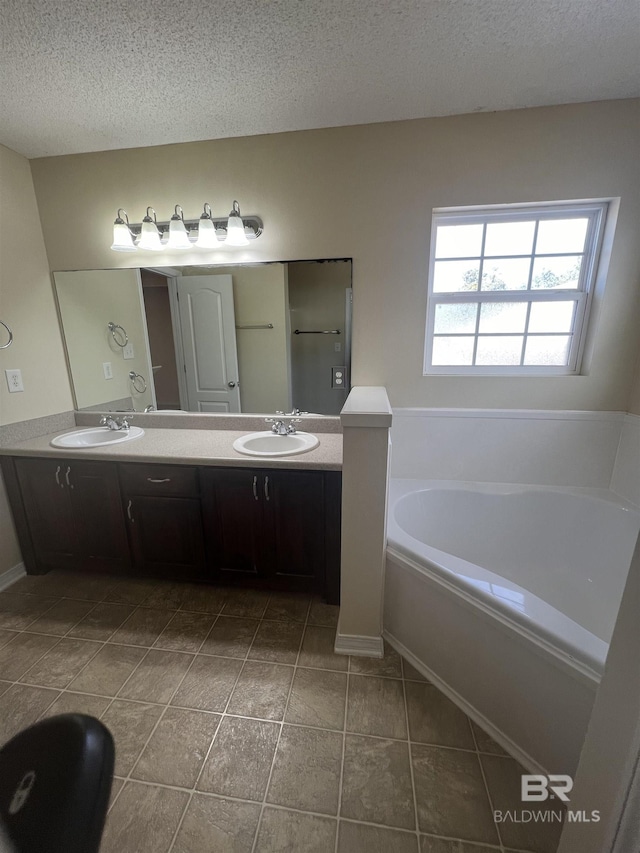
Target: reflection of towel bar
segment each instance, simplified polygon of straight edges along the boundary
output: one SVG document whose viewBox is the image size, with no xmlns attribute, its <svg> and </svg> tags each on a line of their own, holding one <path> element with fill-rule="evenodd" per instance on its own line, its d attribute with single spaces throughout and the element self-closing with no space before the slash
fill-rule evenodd
<svg viewBox="0 0 640 853">
<path fill-rule="evenodd" d="M 128 336 L 125 330 L 121 325 L 112 322 L 108 322 L 108 327 L 116 344 L 123 349 L 128 343 Z M 123 335 L 124 337 L 124 343 L 121 342 Z"/>
<path fill-rule="evenodd" d="M 274 328 L 273 324 L 269 323 L 267 324 L 241 325 L 236 325 L 236 329 L 240 330 L 263 329 L 272 329 Z"/>
<path fill-rule="evenodd" d="M 305 331 L 296 329 L 293 333 L 297 335 L 304 334 L 336 334 L 338 335 L 342 333 L 339 329 L 331 330 L 306 331 Z"/>
<path fill-rule="evenodd" d="M 145 378 L 141 375 L 132 370 L 128 374 L 134 388 L 139 394 L 144 393 L 147 389 L 147 384 Z M 140 384 L 144 385 L 141 389 Z"/>
</svg>

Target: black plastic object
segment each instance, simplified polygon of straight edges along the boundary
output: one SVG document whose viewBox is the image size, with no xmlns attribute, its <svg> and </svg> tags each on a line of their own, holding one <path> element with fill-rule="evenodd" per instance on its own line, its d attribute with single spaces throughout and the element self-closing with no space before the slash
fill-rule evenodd
<svg viewBox="0 0 640 853">
<path fill-rule="evenodd" d="M 0 823 L 17 853 L 98 853 L 108 805 L 114 766 L 114 745 L 112 736 L 106 727 L 93 717 L 80 714 L 66 714 L 43 720 L 17 735 L 0 750 Z"/>
</svg>

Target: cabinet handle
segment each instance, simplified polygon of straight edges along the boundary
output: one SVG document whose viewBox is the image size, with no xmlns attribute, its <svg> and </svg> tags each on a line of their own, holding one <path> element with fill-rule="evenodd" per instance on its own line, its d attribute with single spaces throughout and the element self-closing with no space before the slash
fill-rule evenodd
<svg viewBox="0 0 640 853">
<path fill-rule="evenodd" d="M 257 486 L 257 476 L 253 476 L 253 494 L 254 498 L 257 502 L 258 499 Z"/>
<path fill-rule="evenodd" d="M 154 478 L 147 478 L 147 482 L 154 483 L 158 484 L 170 482 L 172 480 L 169 478 L 160 479 Z"/>
<path fill-rule="evenodd" d="M 265 477 L 264 486 L 264 492 L 265 498 L 268 502 L 270 500 L 269 491 L 269 477 L 267 476 Z"/>
<path fill-rule="evenodd" d="M 69 467 L 68 467 L 65 473 L 65 477 L 66 481 L 68 487 L 72 489 L 74 488 L 73 484 L 70 483 L 69 475 L 70 475 L 71 468 Z"/>
<path fill-rule="evenodd" d="M 127 508 L 127 515 L 130 522 L 133 523 L 135 521 L 131 514 L 132 500 L 129 500 Z"/>
<path fill-rule="evenodd" d="M 61 466 L 57 466 L 57 471 L 56 469 L 55 477 L 57 485 L 61 487 L 62 488 L 64 488 L 64 484 L 60 482 L 59 475 L 61 470 Z"/>
</svg>

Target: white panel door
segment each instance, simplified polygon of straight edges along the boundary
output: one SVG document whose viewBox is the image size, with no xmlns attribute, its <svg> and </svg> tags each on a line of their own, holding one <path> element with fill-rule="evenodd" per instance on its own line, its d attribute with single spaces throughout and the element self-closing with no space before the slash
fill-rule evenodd
<svg viewBox="0 0 640 853">
<path fill-rule="evenodd" d="M 177 288 L 189 410 L 199 412 L 241 412 L 232 280 L 231 275 L 177 276 Z"/>
</svg>

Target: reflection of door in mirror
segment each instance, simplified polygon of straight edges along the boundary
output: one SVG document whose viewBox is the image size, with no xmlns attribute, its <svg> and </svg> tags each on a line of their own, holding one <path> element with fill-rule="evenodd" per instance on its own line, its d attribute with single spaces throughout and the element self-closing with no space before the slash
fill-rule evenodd
<svg viewBox="0 0 640 853">
<path fill-rule="evenodd" d="M 232 280 L 230 275 L 180 276 L 169 278 L 154 271 L 142 270 L 143 292 L 158 407 L 161 411 L 181 409 L 202 413 L 231 413 L 240 411 L 240 405 Z M 175 301 L 172 320 L 171 297 Z M 182 373 L 176 369 L 176 365 L 182 365 Z"/>
<path fill-rule="evenodd" d="M 228 275 L 208 275 L 204 276 L 178 276 L 175 280 L 177 291 L 180 322 L 180 341 L 184 366 L 184 373 L 188 410 L 205 413 L 228 413 L 240 411 L 240 397 L 235 328 L 235 318 L 232 277 Z"/>
</svg>

